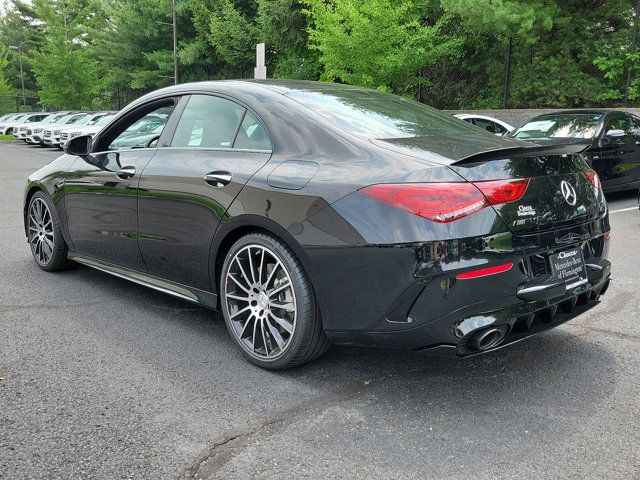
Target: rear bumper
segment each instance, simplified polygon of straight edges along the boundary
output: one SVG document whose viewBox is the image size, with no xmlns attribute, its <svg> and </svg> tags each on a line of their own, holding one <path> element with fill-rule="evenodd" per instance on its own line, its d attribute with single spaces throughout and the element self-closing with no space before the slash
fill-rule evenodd
<svg viewBox="0 0 640 480">
<path fill-rule="evenodd" d="M 610 263 L 602 258 L 599 265 L 602 269 L 587 269 L 589 282 L 580 289 L 536 301 L 524 301 L 516 295 L 491 299 L 459 308 L 434 320 L 420 321 L 432 317 L 429 286 L 425 286 L 407 312 L 390 311 L 384 319 L 387 324 L 383 330 L 353 332 L 327 332 L 334 343 L 387 348 L 407 349 L 447 356 L 469 356 L 504 347 L 562 324 L 585 312 L 597 304 L 598 298 L 606 292 L 610 283 Z M 484 351 L 478 351 L 470 346 L 470 340 L 477 333 L 490 328 L 497 328 L 505 332 L 504 339 L 497 345 Z M 416 323 L 420 323 L 418 327 L 411 327 Z M 405 322 L 397 322 L 403 318 Z"/>
<path fill-rule="evenodd" d="M 453 355 L 464 356 L 479 353 L 470 346 L 470 339 L 479 332 L 493 328 L 499 328 L 505 337 L 486 351 L 510 344 L 563 323 L 591 308 L 607 289 L 611 278 L 611 265 L 607 258 L 609 249 L 609 220 L 605 217 L 597 221 L 558 230 L 529 235 L 514 235 L 508 232 L 473 238 L 397 246 L 377 250 L 370 247 L 366 250 L 366 261 L 370 263 L 367 290 L 374 291 L 375 286 L 385 284 L 398 292 L 387 301 L 383 311 L 372 317 L 351 323 L 349 328 L 342 328 L 330 319 L 325 324 L 326 333 L 335 343 L 342 344 L 446 352 Z M 580 246 L 586 270 L 586 283 L 569 286 L 552 279 L 549 255 Z M 458 279 L 456 275 L 480 267 L 513 263 L 513 267 L 505 272 L 478 278 Z M 351 299 L 351 311 L 365 312 L 368 304 L 382 306 L 380 299 L 385 292 L 381 290 L 377 297 L 367 297 L 365 303 L 353 295 Z M 349 280 L 344 276 L 338 282 L 341 293 L 348 288 Z M 383 275 L 372 281 L 372 272 L 381 270 Z M 571 244 L 571 239 L 583 239 Z M 404 280 L 404 284 L 392 283 Z"/>
</svg>

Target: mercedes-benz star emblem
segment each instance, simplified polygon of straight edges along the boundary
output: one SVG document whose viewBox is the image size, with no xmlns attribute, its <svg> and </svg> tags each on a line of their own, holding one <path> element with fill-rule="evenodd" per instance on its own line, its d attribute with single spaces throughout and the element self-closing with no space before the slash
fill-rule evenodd
<svg viewBox="0 0 640 480">
<path fill-rule="evenodd" d="M 566 202 L 571 206 L 575 206 L 577 201 L 577 195 L 574 187 L 568 182 L 563 180 L 560 185 L 560 189 L 563 196 Z"/>
</svg>

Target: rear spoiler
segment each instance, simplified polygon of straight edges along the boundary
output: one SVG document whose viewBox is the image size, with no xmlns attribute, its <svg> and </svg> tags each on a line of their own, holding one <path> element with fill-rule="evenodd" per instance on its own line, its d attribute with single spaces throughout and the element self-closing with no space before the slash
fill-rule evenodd
<svg viewBox="0 0 640 480">
<path fill-rule="evenodd" d="M 586 149 L 589 145 L 582 143 L 570 144 L 543 146 L 507 147 L 473 154 L 453 163 L 452 165 L 462 165 L 487 162 L 487 161 L 502 160 L 515 157 L 550 156 L 572 155 L 580 153 Z"/>
</svg>

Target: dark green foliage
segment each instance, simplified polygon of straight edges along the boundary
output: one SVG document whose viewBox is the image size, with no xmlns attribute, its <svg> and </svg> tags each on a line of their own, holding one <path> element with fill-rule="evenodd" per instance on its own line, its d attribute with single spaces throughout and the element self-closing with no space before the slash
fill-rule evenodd
<svg viewBox="0 0 640 480">
<path fill-rule="evenodd" d="M 511 107 L 560 107 L 613 106 L 640 101 L 640 55 L 632 47 L 633 19 L 638 0 L 176 0 L 177 6 L 179 81 L 253 77 L 256 42 L 266 42 L 268 76 L 345 82 L 391 91 L 443 108 L 500 108 L 508 78 L 507 106 Z M 30 4 L 16 0 L 0 20 L 0 42 L 7 53 L 0 75 L 6 82 L 5 92 L 20 93 L 19 55 L 9 45 L 21 47 L 27 95 L 40 95 L 43 105 L 64 108 L 118 108 L 150 90 L 173 83 L 172 0 L 34 0 Z M 507 47 L 511 38 L 510 73 L 507 79 Z"/>
</svg>

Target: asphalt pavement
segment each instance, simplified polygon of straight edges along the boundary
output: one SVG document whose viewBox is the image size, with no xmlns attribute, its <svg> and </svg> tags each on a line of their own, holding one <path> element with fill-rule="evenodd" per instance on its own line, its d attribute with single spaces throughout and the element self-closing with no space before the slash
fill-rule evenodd
<svg viewBox="0 0 640 480">
<path fill-rule="evenodd" d="M 611 196 L 613 284 L 598 306 L 563 326 L 497 352 L 469 359 L 449 360 L 405 352 L 332 347 L 326 355 L 310 365 L 283 373 L 266 372 L 246 362 L 228 337 L 221 315 L 82 266 L 56 275 L 43 272 L 33 262 L 24 235 L 21 219 L 23 186 L 27 175 L 60 154 L 54 150 L 15 144 L 0 145 L 0 479 L 172 479 L 195 478 L 236 479 L 402 478 L 437 479 L 640 479 L 640 219 L 635 192 Z"/>
</svg>

